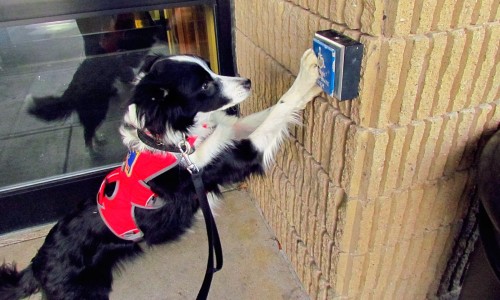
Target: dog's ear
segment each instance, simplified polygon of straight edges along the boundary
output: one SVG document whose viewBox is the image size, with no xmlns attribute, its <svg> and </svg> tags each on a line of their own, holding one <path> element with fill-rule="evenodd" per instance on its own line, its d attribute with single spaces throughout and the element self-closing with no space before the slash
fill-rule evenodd
<svg viewBox="0 0 500 300">
<path fill-rule="evenodd" d="M 152 67 L 157 60 L 162 56 L 158 55 L 147 55 L 144 60 L 144 62 L 141 68 L 140 72 L 142 72 L 146 73 L 150 72 Z"/>
<path fill-rule="evenodd" d="M 143 63 L 139 71 L 132 82 L 133 86 L 137 86 L 142 79 L 151 71 L 151 69 L 156 61 L 160 58 L 160 55 L 147 55 L 144 59 Z"/>
</svg>

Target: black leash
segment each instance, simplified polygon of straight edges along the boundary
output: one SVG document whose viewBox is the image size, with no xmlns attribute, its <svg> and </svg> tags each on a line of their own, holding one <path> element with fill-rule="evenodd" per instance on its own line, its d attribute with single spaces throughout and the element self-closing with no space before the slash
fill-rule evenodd
<svg viewBox="0 0 500 300">
<path fill-rule="evenodd" d="M 207 299 L 207 298 L 214 273 L 220 270 L 223 265 L 223 257 L 222 248 L 216 224 L 207 198 L 205 189 L 202 178 L 202 171 L 199 170 L 195 164 L 190 161 L 189 154 L 192 154 L 190 145 L 185 140 L 178 144 L 178 147 L 187 166 L 186 168 L 191 175 L 193 183 L 205 221 L 208 241 L 208 257 L 206 270 L 203 282 L 196 299 L 201 300 Z M 215 263 L 214 260 L 214 251 L 215 253 Z"/>
<path fill-rule="evenodd" d="M 202 212 L 204 216 L 208 242 L 208 258 L 205 276 L 203 282 L 196 299 L 198 300 L 207 299 L 208 294 L 213 276 L 213 274 L 221 269 L 223 265 L 223 259 L 222 248 L 218 232 L 214 218 L 211 211 L 202 180 L 202 172 L 199 171 L 191 173 L 192 179 L 199 201 Z M 215 253 L 216 265 L 214 265 L 214 251 Z"/>
</svg>

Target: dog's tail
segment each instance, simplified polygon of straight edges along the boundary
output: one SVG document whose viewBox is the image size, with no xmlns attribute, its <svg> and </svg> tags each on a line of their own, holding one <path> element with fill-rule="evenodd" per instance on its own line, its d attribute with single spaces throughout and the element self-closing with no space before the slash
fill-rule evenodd
<svg viewBox="0 0 500 300">
<path fill-rule="evenodd" d="M 44 97 L 33 97 L 30 95 L 26 96 L 27 108 L 28 113 L 46 121 L 61 120 L 68 118 L 71 114 L 74 108 L 72 101 L 70 101 L 65 97 L 48 96 Z"/>
<path fill-rule="evenodd" d="M 38 281 L 34 278 L 31 266 L 27 268 L 20 272 L 17 271 L 15 264 L 7 264 L 5 263 L 0 266 L 0 300 L 6 300 L 21 299 L 35 293 L 40 290 L 40 285 Z"/>
</svg>

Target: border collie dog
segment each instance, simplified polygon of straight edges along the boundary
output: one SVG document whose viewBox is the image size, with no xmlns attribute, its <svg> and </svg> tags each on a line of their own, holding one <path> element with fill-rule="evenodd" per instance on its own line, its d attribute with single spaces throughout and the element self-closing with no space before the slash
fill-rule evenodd
<svg viewBox="0 0 500 300">
<path fill-rule="evenodd" d="M 120 129 L 124 143 L 135 156 L 165 156 L 167 151 L 159 149 L 155 144 L 173 148 L 187 138 L 195 136 L 194 149 L 188 157 L 199 169 L 206 192 L 216 196 L 220 195 L 219 185 L 241 182 L 252 174 L 263 174 L 272 163 L 274 154 L 287 135 L 289 124 L 297 123 L 299 111 L 322 90 L 315 84 L 318 77 L 317 60 L 312 50 L 307 50 L 302 57 L 300 71 L 292 86 L 272 108 L 241 118 L 226 114 L 224 110 L 241 102 L 249 96 L 251 84 L 247 78 L 221 76 L 212 72 L 203 60 L 190 56 L 155 56 L 146 59 Z M 48 299 L 108 299 L 112 286 L 112 269 L 118 264 L 142 253 L 139 240 L 151 245 L 168 242 L 180 236 L 192 225 L 199 207 L 199 203 L 191 177 L 181 157 L 154 175 L 140 181 L 143 187 L 151 190 L 156 200 L 151 204 L 133 206 L 132 215 L 140 231 L 128 236 L 110 229 L 100 206 L 95 199 L 89 199 L 61 220 L 52 228 L 38 252 L 26 269 L 18 272 L 14 264 L 3 264 L 0 268 L 0 299 L 20 299 L 41 290 Z M 105 185 L 106 180 L 100 188 L 107 197 L 112 198 L 115 190 L 121 183 Z"/>
</svg>

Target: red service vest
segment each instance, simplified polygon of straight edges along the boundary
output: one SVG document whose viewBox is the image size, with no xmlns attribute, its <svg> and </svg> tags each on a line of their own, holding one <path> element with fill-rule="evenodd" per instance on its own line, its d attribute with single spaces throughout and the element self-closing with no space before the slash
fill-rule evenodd
<svg viewBox="0 0 500 300">
<path fill-rule="evenodd" d="M 155 209 L 162 206 L 155 205 L 155 197 L 158 197 L 150 188 L 147 183 L 150 180 L 164 172 L 176 166 L 179 162 L 179 158 L 170 152 L 165 152 L 160 154 L 147 151 L 141 152 L 130 151 L 127 156 L 125 161 L 122 166 L 114 170 L 107 175 L 101 185 L 97 197 L 97 204 L 99 212 L 104 222 L 113 233 L 119 237 L 126 240 L 136 241 L 142 238 L 143 234 L 137 225 L 134 215 L 134 209 L 137 207 L 148 209 Z M 107 196 L 104 191 L 107 185 L 115 183 L 114 191 L 111 196 Z"/>
</svg>

